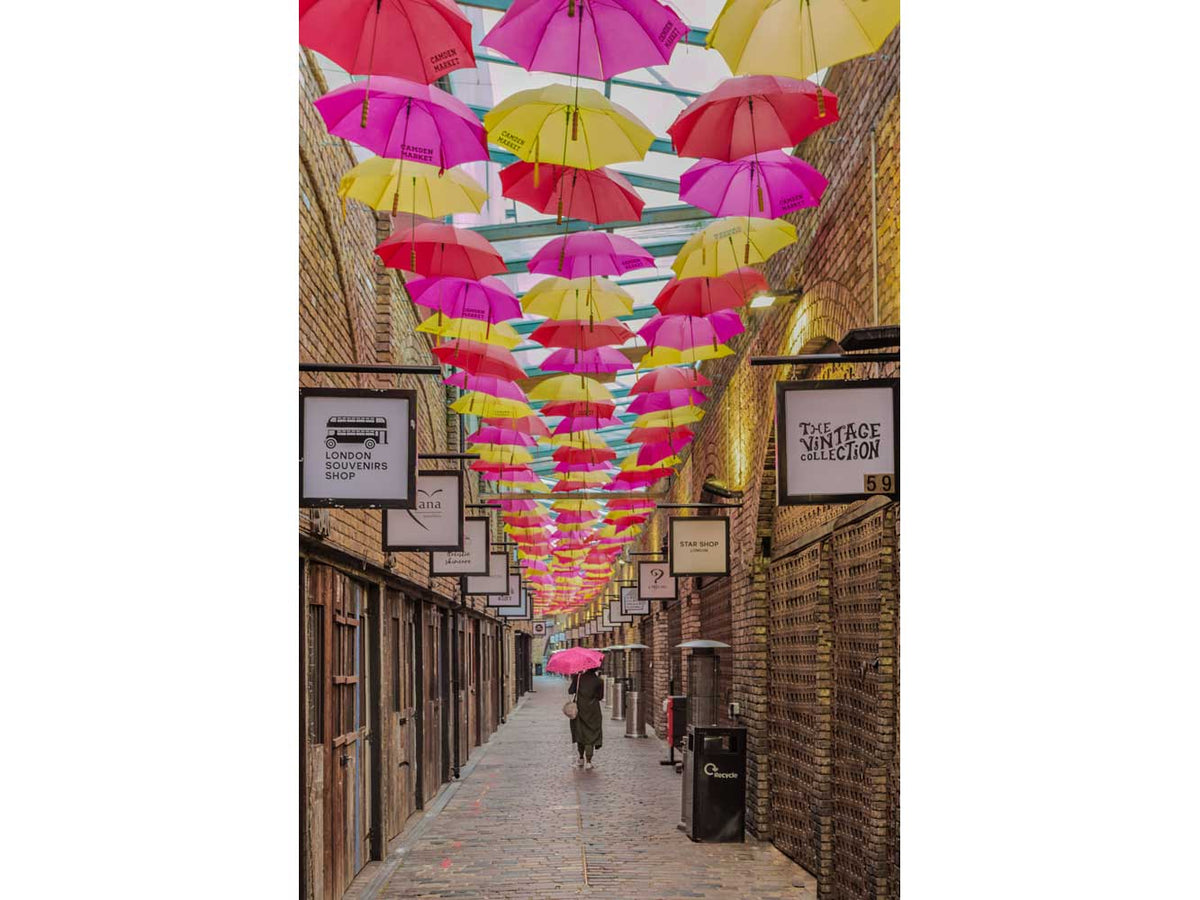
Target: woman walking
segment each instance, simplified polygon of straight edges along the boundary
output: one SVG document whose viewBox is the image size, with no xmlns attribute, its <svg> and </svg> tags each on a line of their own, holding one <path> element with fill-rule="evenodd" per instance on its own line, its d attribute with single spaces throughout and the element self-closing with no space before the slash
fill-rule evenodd
<svg viewBox="0 0 1200 900">
<path fill-rule="evenodd" d="M 604 682 L 592 668 L 573 677 L 567 693 L 575 695 L 577 714 L 570 721 L 571 736 L 578 750 L 578 758 L 575 767 L 586 767 L 590 771 L 593 767 L 593 751 L 602 746 L 602 714 L 600 702 L 604 694 Z"/>
</svg>

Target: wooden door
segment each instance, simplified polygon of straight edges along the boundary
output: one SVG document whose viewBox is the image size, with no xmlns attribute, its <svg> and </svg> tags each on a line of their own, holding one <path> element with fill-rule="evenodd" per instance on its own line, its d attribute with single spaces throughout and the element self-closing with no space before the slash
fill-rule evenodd
<svg viewBox="0 0 1200 900">
<path fill-rule="evenodd" d="M 457 745 L 458 757 L 456 764 L 461 767 L 467 761 L 471 745 L 470 740 L 469 664 L 469 651 L 467 637 L 468 633 L 466 615 L 456 615 L 455 639 L 457 644 L 457 652 L 455 660 L 456 670 L 454 674 L 457 688 L 456 704 L 458 737 Z"/>
<path fill-rule="evenodd" d="M 423 631 L 421 676 L 423 692 L 422 729 L 423 745 L 422 750 L 423 798 L 427 803 L 436 794 L 442 779 L 442 756 L 444 743 L 442 739 L 443 709 L 439 680 L 439 662 L 441 655 L 441 625 L 443 613 L 437 606 L 427 603 L 423 605 Z"/>
<path fill-rule="evenodd" d="M 400 832 L 416 807 L 415 722 L 416 712 L 415 689 L 415 638 L 413 622 L 413 604 L 397 591 L 389 590 L 387 594 L 383 667 L 389 674 L 383 706 L 388 725 L 384 739 L 387 768 L 383 778 L 387 798 L 383 817 L 386 840 L 391 840 Z"/>
<path fill-rule="evenodd" d="M 452 751 L 454 721 L 452 695 L 451 672 L 452 642 L 454 638 L 451 629 L 451 615 L 440 609 L 440 642 L 438 660 L 438 686 L 440 702 L 442 759 L 441 757 L 440 783 L 448 782 L 451 777 Z"/>
<path fill-rule="evenodd" d="M 472 616 L 470 636 L 471 643 L 470 660 L 470 681 L 469 685 L 470 705 L 472 712 L 472 746 L 479 746 L 483 740 L 482 726 L 483 706 L 483 699 L 480 680 L 481 676 L 481 622 Z"/>
<path fill-rule="evenodd" d="M 312 897 L 331 900 L 338 899 L 368 859 L 372 800 L 371 781 L 372 755 L 370 745 L 372 714 L 369 702 L 371 678 L 367 649 L 368 587 L 325 564 L 310 563 L 308 581 L 308 614 L 305 621 L 306 729 L 308 741 L 305 827 L 309 836 L 309 877 Z"/>
</svg>

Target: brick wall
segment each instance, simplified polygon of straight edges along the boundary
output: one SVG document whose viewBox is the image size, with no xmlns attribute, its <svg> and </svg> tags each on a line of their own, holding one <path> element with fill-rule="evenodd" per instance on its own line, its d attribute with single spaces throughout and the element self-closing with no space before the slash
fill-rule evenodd
<svg viewBox="0 0 1200 900">
<path fill-rule="evenodd" d="M 820 207 L 787 217 L 798 229 L 798 242 L 775 255 L 763 268 L 775 293 L 800 292 L 798 299 L 746 313 L 746 331 L 731 342 L 735 355 L 703 364 L 702 372 L 714 382 L 704 418 L 669 489 L 671 501 L 699 501 L 704 480 L 711 477 L 744 494 L 742 508 L 729 510 L 733 547 L 728 591 L 733 627 L 733 700 L 740 702 L 748 736 L 747 824 L 762 838 L 771 835 L 769 816 L 770 765 L 767 728 L 768 630 L 769 624 L 767 543 L 777 547 L 844 512 L 844 506 L 774 508 L 774 385 L 775 381 L 804 377 L 864 377 L 897 373 L 893 365 L 879 372 L 857 371 L 792 371 L 788 367 L 750 368 L 747 357 L 815 351 L 842 337 L 847 330 L 875 323 L 875 281 L 871 226 L 871 137 L 874 132 L 879 324 L 899 323 L 899 68 L 900 36 L 898 28 L 875 56 L 842 64 L 831 69 L 825 85 L 839 97 L 840 121 L 806 140 L 797 152 L 831 181 Z M 659 732 L 666 725 L 660 707 L 665 691 L 670 652 L 667 608 L 657 603 L 638 628 L 654 635 L 654 727 Z M 680 579 L 682 641 L 705 636 L 694 579 Z M 634 550 L 656 549 L 669 512 L 656 512 Z"/>
</svg>

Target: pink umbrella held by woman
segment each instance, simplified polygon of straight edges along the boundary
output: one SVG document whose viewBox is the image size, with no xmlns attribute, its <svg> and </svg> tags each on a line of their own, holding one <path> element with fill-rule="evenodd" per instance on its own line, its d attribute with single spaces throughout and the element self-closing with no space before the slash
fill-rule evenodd
<svg viewBox="0 0 1200 900">
<path fill-rule="evenodd" d="M 572 675 L 600 667 L 603 661 L 603 654 L 599 651 L 581 647 L 572 647 L 552 654 L 546 666 L 547 671 L 565 675 Z"/>
</svg>

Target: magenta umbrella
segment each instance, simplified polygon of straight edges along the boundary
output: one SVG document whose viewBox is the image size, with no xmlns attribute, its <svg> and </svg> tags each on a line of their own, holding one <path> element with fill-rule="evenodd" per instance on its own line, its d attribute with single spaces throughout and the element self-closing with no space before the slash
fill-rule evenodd
<svg viewBox="0 0 1200 900">
<path fill-rule="evenodd" d="M 483 425 L 466 438 L 469 443 L 482 443 L 517 446 L 526 448 L 536 446 L 537 440 L 532 436 L 521 432 L 495 425 Z"/>
<path fill-rule="evenodd" d="M 513 382 L 506 379 L 483 375 L 471 375 L 465 371 L 459 371 L 444 379 L 445 384 L 459 387 L 469 391 L 478 391 L 495 397 L 528 403 L 528 398 L 524 391 Z"/>
<path fill-rule="evenodd" d="M 569 647 L 564 650 L 559 650 L 555 653 L 550 654 L 550 659 L 546 660 L 546 671 L 558 674 L 576 674 L 599 668 L 604 662 L 604 655 L 599 650 L 595 650 L 584 647 Z"/>
<path fill-rule="evenodd" d="M 546 371 L 555 371 L 576 374 L 591 374 L 612 373 L 632 369 L 633 365 L 628 358 L 617 349 L 609 346 L 601 346 L 596 348 L 577 352 L 569 348 L 555 350 L 541 363 L 541 368 Z"/>
<path fill-rule="evenodd" d="M 694 439 L 694 435 L 689 431 L 689 434 L 677 440 L 669 442 L 643 444 L 637 454 L 637 465 L 651 465 L 674 455 Z"/>
<path fill-rule="evenodd" d="M 405 288 L 414 303 L 435 310 L 449 318 L 470 319 L 494 323 L 524 316 L 519 302 L 509 287 L 492 275 L 478 280 L 451 276 L 434 276 L 407 281 Z"/>
<path fill-rule="evenodd" d="M 329 92 L 314 102 L 330 134 L 352 141 L 386 158 L 408 160 L 449 168 L 466 162 L 487 160 L 486 134 L 481 122 L 463 102 L 439 88 L 388 76 L 376 76 L 370 82 L 355 82 Z M 368 116 L 368 101 L 375 110 Z"/>
<path fill-rule="evenodd" d="M 629 238 L 604 232 L 591 231 L 576 233 L 555 238 L 545 244 L 529 261 L 528 268 L 531 273 L 558 275 L 568 278 L 591 276 L 614 276 L 642 268 L 653 268 L 655 264 L 653 256 Z"/>
<path fill-rule="evenodd" d="M 682 389 L 640 394 L 629 404 L 628 412 L 637 415 L 703 403 L 707 400 L 706 395 L 693 389 Z"/>
<path fill-rule="evenodd" d="M 668 63 L 675 47 L 689 30 L 673 10 L 654 0 L 515 0 L 501 19 L 479 43 L 500 51 L 527 70 L 580 76 L 597 80 L 605 80 L 623 72 Z"/>
<path fill-rule="evenodd" d="M 613 417 L 591 416 L 574 416 L 565 418 L 554 427 L 553 434 L 566 434 L 620 425 L 622 420 Z"/>
<path fill-rule="evenodd" d="M 729 162 L 704 158 L 684 172 L 680 179 L 680 198 L 685 202 L 719 216 L 755 216 L 761 218 L 779 218 L 800 209 L 817 206 L 829 182 L 817 170 L 799 158 L 778 149 Z"/>
<path fill-rule="evenodd" d="M 648 320 L 637 334 L 652 347 L 663 346 L 679 350 L 689 349 L 708 343 L 715 345 L 723 343 L 745 330 L 742 321 L 736 310 L 720 310 L 708 316 L 657 315 Z"/>
</svg>

